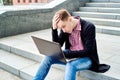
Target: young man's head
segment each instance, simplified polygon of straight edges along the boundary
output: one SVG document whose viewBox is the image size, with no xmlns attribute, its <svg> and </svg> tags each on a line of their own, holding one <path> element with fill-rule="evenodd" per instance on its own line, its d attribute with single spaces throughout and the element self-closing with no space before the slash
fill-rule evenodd
<svg viewBox="0 0 120 80">
<path fill-rule="evenodd" d="M 58 11 L 57 10 L 56 15 L 59 15 L 60 20 L 59 21 L 57 24 L 58 28 L 62 29 L 64 31 L 62 32 L 71 33 L 74 27 L 74 23 L 73 22 L 74 19 L 66 9 L 62 9 Z"/>
</svg>

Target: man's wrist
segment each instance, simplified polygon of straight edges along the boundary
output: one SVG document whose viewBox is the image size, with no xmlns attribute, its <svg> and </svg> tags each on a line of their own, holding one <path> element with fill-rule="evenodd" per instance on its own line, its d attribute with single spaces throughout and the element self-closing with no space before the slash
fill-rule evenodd
<svg viewBox="0 0 120 80">
<path fill-rule="evenodd" d="M 57 29 L 58 28 L 53 26 L 53 28 L 52 26 L 53 30 Z"/>
<path fill-rule="evenodd" d="M 56 30 L 58 28 L 53 28 L 51 29 Z"/>
<path fill-rule="evenodd" d="M 52 27 L 53 32 L 54 31 L 57 31 L 57 29 L 55 29 Z"/>
</svg>

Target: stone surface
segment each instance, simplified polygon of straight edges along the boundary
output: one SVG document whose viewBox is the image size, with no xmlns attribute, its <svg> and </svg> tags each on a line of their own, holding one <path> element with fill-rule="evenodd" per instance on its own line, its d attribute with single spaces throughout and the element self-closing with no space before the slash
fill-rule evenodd
<svg viewBox="0 0 120 80">
<path fill-rule="evenodd" d="M 32 80 L 33 77 L 35 74 L 40 64 L 37 64 L 30 67 L 29 68 L 24 69 L 20 72 L 20 76 L 22 76 L 23 78 L 26 78 L 27 80 Z M 48 75 L 47 75 L 45 80 L 56 80 L 59 79 L 59 80 L 63 80 L 64 77 L 64 72 L 60 70 L 53 68 L 50 69 L 50 71 L 49 71 Z M 28 75 L 32 75 L 32 76 L 28 76 Z M 27 75 L 26 74 L 27 73 Z M 26 77 L 27 76 L 27 77 Z"/>
<path fill-rule="evenodd" d="M 96 2 L 92 3 L 86 3 L 86 6 L 89 7 L 108 7 L 115 8 L 119 8 L 120 7 L 120 3 L 111 3 L 113 2 L 109 3 L 105 2 L 104 3 L 98 2 L 94 3 Z"/>
<path fill-rule="evenodd" d="M 10 52 L 2 51 L 1 49 L 0 54 L 2 57 L 0 57 L 0 67 L 7 70 L 8 71 L 18 76 L 19 76 L 19 70 L 26 67 L 31 65 L 36 63 L 34 62 L 29 60 L 13 54 L 8 53 Z"/>
<path fill-rule="evenodd" d="M 118 13 L 119 14 L 115 13 L 104 13 L 100 12 L 102 13 L 94 12 L 83 12 L 79 11 L 77 12 L 73 12 L 73 15 L 76 15 L 84 17 L 91 17 L 92 15 L 92 18 L 96 18 L 109 19 L 117 19 L 115 20 L 119 19 L 116 17 L 120 17 L 120 14 Z"/>
<path fill-rule="evenodd" d="M 33 7 L 35 6 L 29 8 L 29 6 L 27 9 L 27 6 L 22 6 L 22 8 L 17 7 L 13 6 L 10 9 L 9 7 L 11 6 L 6 6 L 7 8 L 3 7 L 5 6 L 0 7 L 0 11 L 6 11 L 4 12 L 5 13 L 1 12 L 0 17 L 0 37 L 2 37 L 14 35 L 28 32 L 40 30 L 44 29 L 49 28 L 52 26 L 52 18 L 54 14 L 56 11 L 57 10 L 62 8 L 66 8 L 70 13 L 75 10 L 78 10 L 79 6 L 83 6 L 85 2 L 87 2 L 90 0 L 73 0 L 75 1 L 71 0 L 63 0 L 59 1 L 55 0 L 50 3 L 42 7 L 37 6 Z M 14 8 L 18 8 L 16 9 L 14 11 Z M 83 5 L 80 5 L 81 4 Z M 7 9 L 9 10 L 6 10 Z"/>
<path fill-rule="evenodd" d="M 0 80 L 22 80 L 22 79 L 10 73 L 9 73 L 6 71 L 0 68 Z"/>
<path fill-rule="evenodd" d="M 96 25 L 95 24 L 96 28 L 96 32 L 101 33 L 113 35 L 117 35 L 120 36 L 120 28 L 118 27 L 108 26 Z"/>
<path fill-rule="evenodd" d="M 93 23 L 97 25 L 101 25 L 108 26 L 120 27 L 119 24 L 120 24 L 120 20 L 108 19 L 93 18 L 91 17 L 92 18 L 85 17 L 81 17 L 84 19 Z"/>
<path fill-rule="evenodd" d="M 84 7 L 80 7 L 79 10 L 80 11 L 77 11 L 73 12 L 73 15 L 76 16 L 80 16 L 81 18 L 91 22 L 95 24 L 97 28 L 97 32 L 107 34 L 117 35 L 120 36 L 120 20 L 119 22 L 120 18 L 120 14 L 119 16 L 120 10 L 119 5 L 120 7 L 120 1 L 118 0 L 112 1 L 114 0 L 91 0 L 91 2 L 86 3 Z"/>
<path fill-rule="evenodd" d="M 101 64 L 102 63 L 110 64 L 111 65 L 111 69 L 106 73 L 102 74 L 98 74 L 94 73 L 85 72 L 82 74 L 87 75 L 85 77 L 89 76 L 90 74 L 91 78 L 96 78 L 92 75 L 96 75 L 97 78 L 100 78 L 96 80 L 103 80 L 105 78 L 106 80 L 109 79 L 109 80 L 114 79 L 112 80 L 118 79 L 120 78 L 119 74 L 120 74 L 119 66 L 120 66 L 119 60 L 120 54 L 119 55 L 120 47 L 119 48 L 120 41 L 120 37 L 118 36 L 103 34 L 97 33 L 96 36 L 98 51 Z M 41 57 L 44 57 L 40 55 L 39 52 L 36 52 L 37 50 L 34 43 L 33 42 L 33 41 L 30 36 L 32 35 L 46 39 L 51 41 L 51 29 L 47 29 L 45 30 L 44 30 L 28 33 L 20 35 L 8 37 L 0 39 L 0 44 L 4 44 L 5 47 L 6 46 L 7 46 L 11 47 L 10 50 L 15 52 L 15 54 L 18 54 L 19 56 L 21 52 L 21 55 L 21 56 L 28 57 L 26 58 L 31 57 L 31 60 L 34 60 L 36 57 L 36 61 L 40 62 L 41 60 L 40 56 Z M 35 70 L 30 71 L 30 69 L 32 69 L 32 66 L 31 66 L 28 68 L 21 69 L 20 74 L 20 75 L 22 78 L 26 77 L 30 79 L 32 79 L 35 73 L 36 72 L 32 72 L 32 71 L 36 71 L 36 70 L 38 66 L 34 67 L 33 68 Z M 54 65 L 53 68 L 58 69 L 63 71 L 64 69 L 64 67 L 56 65 Z M 3 58 L 3 56 L 5 57 L 10 55 L 6 54 L 8 53 L 4 54 L 1 51 L 1 55 L 0 58 Z M 15 48 L 17 49 L 15 50 L 11 50 L 11 49 Z M 0 46 L 0 47 L 3 46 L 4 45 L 1 45 Z M 34 52 L 33 50 L 34 50 L 36 51 Z M 30 42 L 30 46 L 29 44 Z M 33 49 L 31 48 L 35 48 Z M 17 46 L 18 45 L 20 46 Z"/>
<path fill-rule="evenodd" d="M 99 12 L 112 13 L 120 13 L 120 8 L 108 8 L 96 7 L 80 7 L 80 11 L 93 12 Z"/>
<path fill-rule="evenodd" d="M 120 0 L 90 0 L 94 2 L 94 1 L 97 2 L 120 2 Z"/>
</svg>

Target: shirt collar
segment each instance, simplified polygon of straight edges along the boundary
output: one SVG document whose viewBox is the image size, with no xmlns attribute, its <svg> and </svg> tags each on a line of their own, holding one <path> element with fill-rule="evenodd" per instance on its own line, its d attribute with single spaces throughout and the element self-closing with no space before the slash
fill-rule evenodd
<svg viewBox="0 0 120 80">
<path fill-rule="evenodd" d="M 81 31 L 81 27 L 80 18 L 78 18 L 74 17 L 79 20 L 76 27 L 75 26 L 74 30 L 77 30 Z"/>
</svg>

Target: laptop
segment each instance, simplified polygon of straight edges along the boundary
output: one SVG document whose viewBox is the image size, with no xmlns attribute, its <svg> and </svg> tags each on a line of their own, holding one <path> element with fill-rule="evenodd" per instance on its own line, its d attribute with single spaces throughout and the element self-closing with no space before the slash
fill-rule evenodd
<svg viewBox="0 0 120 80">
<path fill-rule="evenodd" d="M 31 36 L 38 49 L 41 54 L 48 56 L 54 57 L 54 58 L 59 60 L 59 61 L 67 63 L 65 62 L 67 62 L 64 54 L 62 51 L 61 46 L 60 47 L 59 43 L 53 42 L 46 40 L 33 36 Z"/>
</svg>

